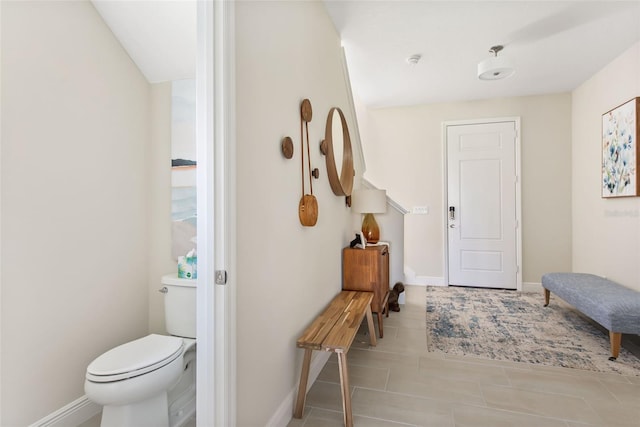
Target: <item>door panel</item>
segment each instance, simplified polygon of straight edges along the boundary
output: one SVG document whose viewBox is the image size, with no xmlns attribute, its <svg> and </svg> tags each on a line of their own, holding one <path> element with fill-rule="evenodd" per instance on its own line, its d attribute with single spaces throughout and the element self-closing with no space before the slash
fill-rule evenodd
<svg viewBox="0 0 640 427">
<path fill-rule="evenodd" d="M 503 257 L 501 252 L 494 252 L 485 250 L 483 251 L 461 250 L 460 252 L 461 260 L 460 265 L 467 270 L 484 271 L 490 271 L 499 272 L 503 270 Z"/>
<path fill-rule="evenodd" d="M 448 248 L 448 272 L 449 284 L 456 285 L 515 289 L 517 285 L 516 180 L 516 142 L 514 122 L 498 122 L 447 126 L 446 140 L 447 150 L 447 197 L 449 216 L 447 232 Z"/>
<path fill-rule="evenodd" d="M 486 160 L 464 160 L 459 163 L 460 175 L 459 207 L 458 212 L 460 223 L 459 228 L 461 235 L 461 239 L 500 239 L 502 234 L 500 205 L 501 201 L 500 185 L 500 162 L 492 159 Z"/>
</svg>

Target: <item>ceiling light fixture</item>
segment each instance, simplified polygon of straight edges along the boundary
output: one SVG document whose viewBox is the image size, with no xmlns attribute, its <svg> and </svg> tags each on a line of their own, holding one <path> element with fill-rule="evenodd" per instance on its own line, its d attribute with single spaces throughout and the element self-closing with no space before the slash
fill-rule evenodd
<svg viewBox="0 0 640 427">
<path fill-rule="evenodd" d="M 482 80 L 496 80 L 506 78 L 515 73 L 512 62 L 507 58 L 503 56 L 498 58 L 498 53 L 505 48 L 501 45 L 497 45 L 490 48 L 489 52 L 493 53 L 493 56 L 479 63 L 477 67 L 478 78 Z"/>
</svg>

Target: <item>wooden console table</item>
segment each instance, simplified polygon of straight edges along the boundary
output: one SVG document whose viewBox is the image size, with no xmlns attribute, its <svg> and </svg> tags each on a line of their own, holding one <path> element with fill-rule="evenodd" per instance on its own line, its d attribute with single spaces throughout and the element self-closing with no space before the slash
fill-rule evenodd
<svg viewBox="0 0 640 427">
<path fill-rule="evenodd" d="M 388 316 L 389 278 L 389 248 L 386 244 L 376 246 L 366 246 L 366 248 L 343 248 L 343 289 L 347 290 L 366 291 L 373 292 L 374 296 L 371 305 L 372 312 L 377 314 L 379 337 L 383 339 L 383 312 Z"/>
</svg>

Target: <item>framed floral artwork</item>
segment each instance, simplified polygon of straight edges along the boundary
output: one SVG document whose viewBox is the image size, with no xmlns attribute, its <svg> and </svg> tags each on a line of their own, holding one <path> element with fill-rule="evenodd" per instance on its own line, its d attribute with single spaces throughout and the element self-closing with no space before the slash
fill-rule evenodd
<svg viewBox="0 0 640 427">
<path fill-rule="evenodd" d="M 640 97 L 636 97 L 602 115 L 602 197 L 607 198 L 635 196 L 639 196 L 640 182 L 638 172 L 638 146 L 640 114 Z"/>
</svg>

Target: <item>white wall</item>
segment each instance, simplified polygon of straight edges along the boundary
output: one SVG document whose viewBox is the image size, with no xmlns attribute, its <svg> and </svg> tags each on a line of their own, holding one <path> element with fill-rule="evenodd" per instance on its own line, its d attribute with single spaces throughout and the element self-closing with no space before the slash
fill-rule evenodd
<svg viewBox="0 0 640 427">
<path fill-rule="evenodd" d="M 405 214 L 388 204 L 386 213 L 374 215 L 380 228 L 380 240 L 389 243 L 389 282 L 391 289 L 397 281 L 404 281 L 403 267 L 404 251 L 404 220 Z M 358 226 L 362 224 L 362 215 L 356 215 L 359 217 Z"/>
<path fill-rule="evenodd" d="M 164 318 L 164 302 L 163 295 L 157 291 L 162 287 L 160 280 L 163 275 L 177 272 L 177 261 L 172 257 L 171 250 L 172 241 L 171 226 L 171 150 L 172 146 L 171 129 L 171 82 L 151 84 L 150 102 L 151 148 L 148 160 L 150 183 L 148 190 L 150 211 L 148 219 L 149 232 L 148 257 L 149 333 L 166 334 Z"/>
<path fill-rule="evenodd" d="M 571 100 L 569 94 L 547 95 L 381 109 L 358 109 L 358 119 L 363 129 L 363 146 L 367 167 L 365 178 L 386 190 L 390 196 L 409 210 L 414 206 L 429 206 L 429 215 L 405 215 L 405 273 L 408 283 L 431 283 L 443 280 L 443 228 L 443 161 L 442 122 L 455 120 L 520 116 L 522 129 L 522 197 L 523 281 L 537 283 L 544 272 L 570 269 L 571 259 Z"/>
<path fill-rule="evenodd" d="M 149 86 L 88 1 L 38 2 L 2 2 L 2 158 L 1 172 L 2 192 L 2 413 L 1 426 L 28 425 L 83 395 L 84 369 L 93 358 L 115 345 L 148 333 L 147 257 L 150 171 Z"/>
<path fill-rule="evenodd" d="M 573 220 L 573 270 L 606 276 L 626 286 L 640 290 L 640 197 L 601 199 L 601 144 L 602 114 L 631 99 L 640 96 L 640 42 L 631 48 L 574 91 L 572 95 L 572 124 L 573 140 L 572 144 Z"/>
<path fill-rule="evenodd" d="M 331 191 L 327 177 L 324 157 L 319 153 L 319 142 L 323 138 L 326 118 L 331 106 L 342 107 L 350 127 L 354 123 L 350 111 L 342 68 L 340 42 L 322 2 L 258 1 L 243 1 L 236 4 L 237 177 L 237 426 L 264 426 L 297 387 L 302 351 L 296 348 L 296 339 L 341 288 L 341 250 L 353 237 L 352 216 L 342 197 L 336 197 Z M 319 217 L 316 227 L 302 227 L 298 218 L 298 203 L 301 197 L 300 122 L 299 104 L 305 98 L 310 98 L 314 116 L 309 126 L 312 166 L 320 169 L 321 177 L 312 184 L 319 204 Z M 294 158 L 286 160 L 279 149 L 283 136 L 291 136 L 294 141 Z"/>
<path fill-rule="evenodd" d="M 387 203 L 386 213 L 375 214 L 375 218 L 380 228 L 380 240 L 389 244 L 390 255 L 389 264 L 389 282 L 391 289 L 397 281 L 403 282 L 405 279 L 403 270 L 404 258 L 404 221 L 405 215 L 404 210 L 389 203 Z M 364 216 L 363 214 L 353 213 L 352 228 L 356 231 L 360 231 Z M 350 241 L 355 238 L 355 231 L 349 240 Z"/>
</svg>

